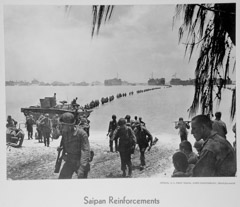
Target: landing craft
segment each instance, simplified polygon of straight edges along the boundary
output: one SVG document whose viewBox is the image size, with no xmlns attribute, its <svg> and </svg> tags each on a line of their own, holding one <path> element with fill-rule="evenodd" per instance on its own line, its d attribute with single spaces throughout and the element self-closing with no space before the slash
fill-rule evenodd
<svg viewBox="0 0 240 207">
<path fill-rule="evenodd" d="M 60 115 L 64 113 L 69 112 L 74 114 L 76 118 L 78 118 L 82 116 L 89 117 L 89 116 L 92 111 L 93 110 L 87 110 L 82 107 L 78 107 L 80 106 L 77 104 L 71 105 L 73 104 L 67 104 L 67 101 L 60 101 L 61 104 L 57 104 L 56 98 L 56 94 L 55 92 L 53 97 L 45 97 L 44 99 L 40 99 L 40 106 L 32 106 L 24 108 L 21 108 L 21 112 L 26 116 L 31 115 L 29 114 L 33 115 L 35 121 L 36 120 L 37 120 L 41 114 L 49 114 L 50 119 L 51 118 L 55 115 L 57 114 Z"/>
</svg>

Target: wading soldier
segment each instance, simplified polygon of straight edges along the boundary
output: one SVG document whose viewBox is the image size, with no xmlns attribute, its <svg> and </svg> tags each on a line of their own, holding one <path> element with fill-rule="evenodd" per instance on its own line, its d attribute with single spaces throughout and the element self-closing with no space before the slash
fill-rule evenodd
<svg viewBox="0 0 240 207">
<path fill-rule="evenodd" d="M 125 177 L 126 177 L 126 166 L 128 166 L 128 176 L 131 177 L 132 175 L 132 168 L 131 155 L 135 147 L 136 142 L 136 138 L 134 133 L 131 127 L 126 126 L 126 121 L 124 118 L 120 118 L 118 122 L 118 126 L 119 126 L 114 132 L 112 138 L 112 140 L 116 140 L 119 139 L 119 143 L 118 150 L 120 154 L 121 164 L 121 169 L 123 173 L 122 176 Z"/>
<path fill-rule="evenodd" d="M 203 139 L 204 143 L 199 156 L 199 159 L 193 169 L 193 177 L 211 177 L 216 176 L 220 177 L 227 176 L 235 176 L 236 171 L 236 167 L 235 154 L 233 149 L 230 143 L 226 139 L 222 137 L 212 130 L 212 123 L 210 119 L 205 115 L 198 115 L 192 119 L 191 124 L 192 130 L 191 132 L 197 141 Z"/>
<path fill-rule="evenodd" d="M 62 136 L 62 144 L 64 152 L 65 153 L 64 158 L 65 162 L 61 170 L 59 177 L 59 179 L 71 179 L 74 172 L 77 173 L 78 179 L 87 178 L 88 173 L 90 170 L 90 147 L 87 133 L 85 132 L 83 128 L 75 125 L 75 122 L 74 115 L 70 113 L 64 113 L 60 118 L 60 129 Z"/>
<path fill-rule="evenodd" d="M 145 127 L 140 124 L 140 122 L 135 122 L 135 130 L 134 130 L 137 141 L 138 147 L 139 145 L 140 155 L 140 162 L 141 162 L 140 166 L 140 170 L 143 170 L 145 165 L 146 165 L 145 160 L 145 152 L 148 146 L 150 141 L 150 148 L 152 145 L 153 138 L 151 134 Z"/>
</svg>

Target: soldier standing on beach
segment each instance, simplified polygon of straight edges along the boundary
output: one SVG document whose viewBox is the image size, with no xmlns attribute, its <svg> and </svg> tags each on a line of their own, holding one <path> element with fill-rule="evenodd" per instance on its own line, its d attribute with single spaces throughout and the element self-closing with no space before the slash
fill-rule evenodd
<svg viewBox="0 0 240 207">
<path fill-rule="evenodd" d="M 50 145 L 49 141 L 52 130 L 52 124 L 50 119 L 49 118 L 49 114 L 45 114 L 45 118 L 42 119 L 40 123 L 42 126 L 42 132 L 44 140 L 44 145 L 48 147 L 49 147 L 49 143 Z"/>
<path fill-rule="evenodd" d="M 218 134 L 226 139 L 227 129 L 226 125 L 221 119 L 221 112 L 216 112 L 215 115 L 215 120 L 213 120 L 212 125 L 213 130 L 217 132 Z"/>
<path fill-rule="evenodd" d="M 80 179 L 87 178 L 88 174 L 90 170 L 90 147 L 87 133 L 85 131 L 82 127 L 78 126 L 75 125 L 75 121 L 74 116 L 72 113 L 64 113 L 60 118 L 60 125 L 62 137 L 62 141 L 63 149 L 65 153 L 64 158 L 65 162 L 61 170 L 59 177 L 59 179 L 71 179 L 74 172 L 77 173 L 78 178 Z"/>
<path fill-rule="evenodd" d="M 118 150 L 120 154 L 121 164 L 121 169 L 123 173 L 122 176 L 125 177 L 126 177 L 126 166 L 128 166 L 128 176 L 131 177 L 132 175 L 132 168 L 131 155 L 134 150 L 136 142 L 136 138 L 134 133 L 132 129 L 126 125 L 126 119 L 122 118 L 120 118 L 118 122 L 118 128 L 115 130 L 111 139 L 114 140 L 118 140 L 119 138 L 119 143 Z"/>
<path fill-rule="evenodd" d="M 33 126 L 35 123 L 34 118 L 33 120 L 33 115 L 29 115 L 28 117 L 27 115 L 26 126 L 28 134 L 28 139 L 33 139 L 33 136 L 32 138 L 33 134 Z"/>
<path fill-rule="evenodd" d="M 118 126 L 117 123 L 116 119 L 116 115 L 112 115 L 112 119 L 109 123 L 108 133 L 107 134 L 109 137 L 110 138 L 109 141 L 110 152 L 113 152 L 113 141 L 112 139 L 113 133 L 117 127 Z M 117 146 L 118 148 L 117 144 L 117 140 L 114 140 L 115 144 L 115 152 L 117 152 L 118 151 Z"/>
<path fill-rule="evenodd" d="M 140 155 L 140 162 L 141 162 L 140 166 L 140 170 L 143 170 L 145 165 L 146 165 L 145 160 L 145 152 L 148 146 L 149 147 L 149 151 L 152 145 L 153 138 L 151 134 L 145 127 L 140 124 L 140 122 L 135 122 L 135 130 L 134 130 L 137 141 L 138 147 L 139 145 Z M 150 145 L 149 144 L 150 141 Z"/>
<path fill-rule="evenodd" d="M 178 122 L 175 122 L 175 128 L 178 129 L 179 129 L 179 131 L 181 142 L 185 140 L 187 140 L 188 133 L 187 130 L 188 129 L 190 128 L 189 124 L 183 120 L 184 119 L 180 117 Z"/>
<path fill-rule="evenodd" d="M 42 142 L 42 136 L 43 138 L 42 130 L 42 126 L 41 121 L 45 118 L 44 115 L 41 114 L 37 121 L 36 122 L 36 128 L 38 136 L 36 137 L 38 137 L 38 141 L 41 142 Z"/>
</svg>

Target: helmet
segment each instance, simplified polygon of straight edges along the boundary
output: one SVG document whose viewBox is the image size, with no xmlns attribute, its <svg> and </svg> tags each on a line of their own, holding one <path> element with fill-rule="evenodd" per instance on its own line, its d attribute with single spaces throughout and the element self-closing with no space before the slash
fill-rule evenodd
<svg viewBox="0 0 240 207">
<path fill-rule="evenodd" d="M 124 118 L 120 118 L 118 122 L 118 125 L 121 126 L 125 125 L 126 124 L 126 120 Z"/>
<path fill-rule="evenodd" d="M 130 115 L 126 115 L 125 118 L 126 119 L 130 119 L 131 118 Z"/>
<path fill-rule="evenodd" d="M 112 115 L 112 119 L 116 119 L 116 115 Z"/>
<path fill-rule="evenodd" d="M 135 121 L 134 124 L 135 127 L 141 126 L 141 123 L 139 121 Z"/>
<path fill-rule="evenodd" d="M 60 118 L 60 122 L 68 124 L 74 124 L 74 115 L 71 113 L 69 112 L 65 112 L 67 113 L 62 114 Z"/>
</svg>

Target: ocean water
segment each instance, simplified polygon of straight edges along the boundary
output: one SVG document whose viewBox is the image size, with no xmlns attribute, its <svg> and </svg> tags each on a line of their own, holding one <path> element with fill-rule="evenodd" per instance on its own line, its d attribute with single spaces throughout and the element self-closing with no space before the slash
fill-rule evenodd
<svg viewBox="0 0 240 207">
<path fill-rule="evenodd" d="M 39 98 L 49 97 L 56 93 L 57 99 L 58 102 L 64 100 L 71 102 L 73 98 L 78 97 L 77 104 L 84 105 L 91 101 L 112 95 L 114 95 L 115 97 L 114 101 L 108 103 L 100 106 L 94 109 L 89 118 L 90 122 L 90 140 L 106 140 L 108 125 L 112 115 L 115 114 L 118 119 L 128 114 L 133 118 L 135 116 L 142 117 L 142 119 L 151 133 L 162 141 L 168 142 L 179 143 L 178 131 L 174 127 L 174 121 L 177 121 L 179 117 L 182 117 L 186 120 L 190 120 L 188 110 L 192 102 L 194 91 L 194 86 L 175 86 L 168 88 L 163 86 L 159 89 L 137 94 L 136 91 L 148 88 L 154 88 L 154 86 L 58 86 L 6 86 L 6 118 L 8 114 L 20 123 L 25 123 L 25 118 L 21 110 L 22 107 L 27 107 L 41 104 Z M 228 131 L 227 138 L 232 143 L 234 139 L 234 135 L 232 131 L 232 125 L 235 123 L 230 121 L 231 91 L 226 89 L 223 94 L 223 100 L 219 106 L 215 106 L 215 111 L 218 110 L 222 112 L 222 119 L 227 125 Z M 119 99 L 116 98 L 116 93 L 127 93 L 126 97 L 123 97 Z M 192 144 L 195 141 L 189 130 L 189 140 Z M 134 96 L 127 95 L 130 91 L 134 92 Z"/>
</svg>

